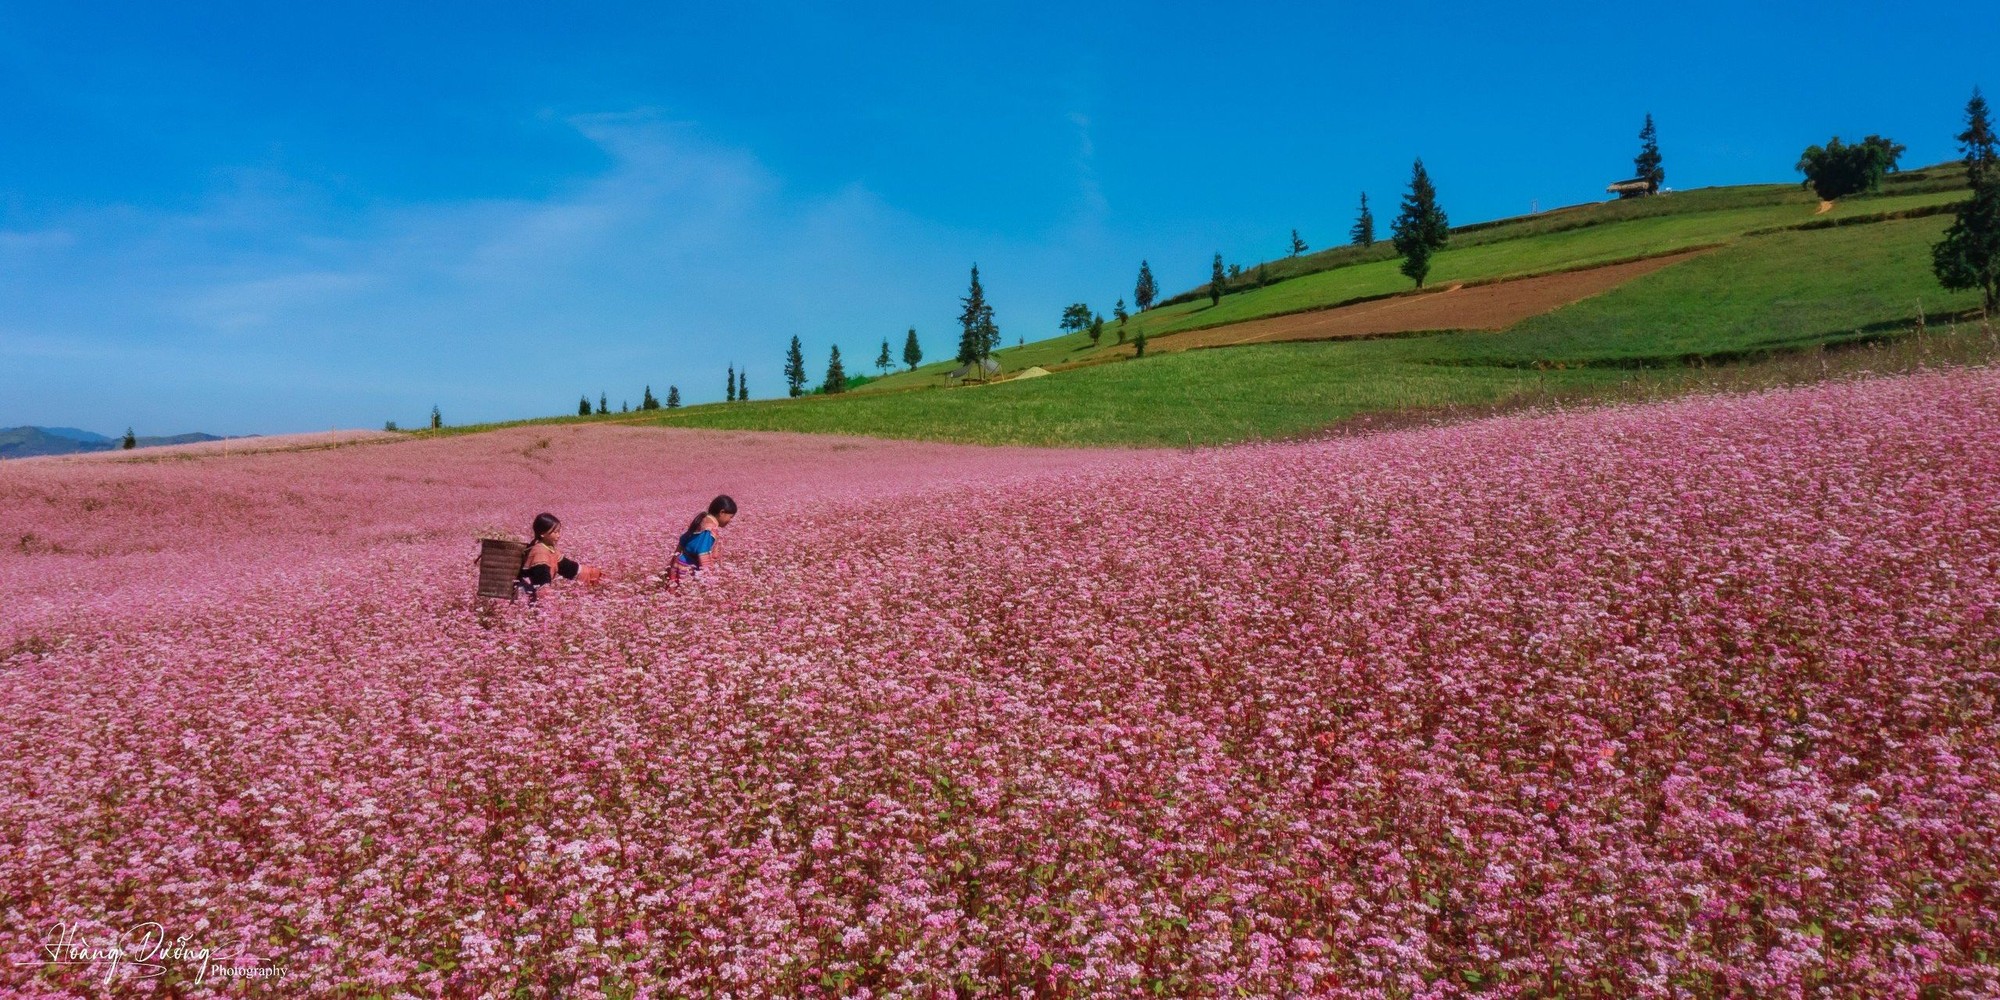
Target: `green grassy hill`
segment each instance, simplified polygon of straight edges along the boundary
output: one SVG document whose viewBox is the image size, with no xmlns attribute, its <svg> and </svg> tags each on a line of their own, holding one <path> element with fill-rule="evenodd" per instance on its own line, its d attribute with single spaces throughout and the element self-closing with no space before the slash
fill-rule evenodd
<svg viewBox="0 0 2000 1000">
<path fill-rule="evenodd" d="M 1976 293 L 1944 293 L 1930 274 L 1929 249 L 1949 223 L 1948 208 L 1964 195 L 1956 164 L 1893 175 L 1880 194 L 1848 199 L 1823 212 L 1817 199 L 1796 186 L 1770 185 L 1708 189 L 1570 208 L 1461 228 L 1434 261 L 1431 286 L 1532 276 L 1701 248 L 1714 249 L 1498 332 L 1438 332 L 1351 340 L 1252 345 L 1114 358 L 1115 327 L 1095 346 L 1082 334 L 1051 337 L 998 352 L 1006 372 L 1036 365 L 1055 371 L 1050 377 L 946 388 L 947 361 L 883 377 L 847 394 L 700 406 L 614 419 L 673 426 L 825 432 L 986 443 L 1188 445 L 1306 435 L 1345 421 L 1492 408 L 1553 399 L 1616 399 L 1719 383 L 1760 384 L 1801 378 L 1800 357 L 1811 358 L 1816 373 L 1909 362 L 1936 349 L 1982 359 L 2000 350 L 1989 333 L 1940 346 L 1935 335 L 1978 307 Z M 1233 289 L 1212 307 L 1205 288 L 1190 290 L 1130 321 L 1127 340 L 1143 330 L 1152 338 L 1404 292 L 1410 287 L 1386 242 L 1266 262 L 1267 284 Z M 1934 334 L 1900 359 L 1840 360 L 1844 346 L 1902 344 L 1926 316 Z"/>
<path fill-rule="evenodd" d="M 661 416 L 657 423 L 679 426 L 826 432 L 986 443 L 1184 445 L 1296 436 L 1361 415 L 1497 406 L 1516 399 L 1619 397 L 1649 388 L 1633 381 L 1674 382 L 1690 369 L 1712 378 L 1715 365 L 1738 364 L 1751 370 L 1797 350 L 1873 341 L 1911 329 L 1919 308 L 1942 329 L 1944 317 L 1977 307 L 1976 293 L 1943 293 L 1929 276 L 1928 249 L 1948 223 L 1941 217 L 1757 236 L 1496 333 L 1465 333 L 1204 349 L 1083 367 L 1048 377 L 960 389 L 922 389 L 696 407 Z"/>
<path fill-rule="evenodd" d="M 1730 243 L 1752 233 L 1802 226 L 1846 224 L 1879 216 L 1942 211 L 1963 197 L 1962 176 L 1956 163 L 1893 175 L 1880 193 L 1843 200 L 1822 215 L 1817 198 L 1797 185 L 1761 185 L 1700 189 L 1646 199 L 1609 201 L 1463 227 L 1453 232 L 1451 245 L 1434 258 L 1430 286 L 1523 277 Z M 1131 321 L 1125 333 L 1128 341 L 1143 331 L 1150 337 L 1337 305 L 1412 289 L 1389 243 L 1380 241 L 1368 248 L 1345 246 L 1265 263 L 1270 284 L 1232 291 L 1212 308 L 1205 285 L 1173 297 Z M 1085 334 L 1055 335 L 996 352 L 1006 372 L 1037 366 L 1051 368 L 1085 362 L 1118 340 L 1115 324 L 1108 323 L 1105 339 L 1095 350 Z M 871 380 L 862 391 L 874 392 L 940 385 L 955 363 L 947 360 Z"/>
</svg>

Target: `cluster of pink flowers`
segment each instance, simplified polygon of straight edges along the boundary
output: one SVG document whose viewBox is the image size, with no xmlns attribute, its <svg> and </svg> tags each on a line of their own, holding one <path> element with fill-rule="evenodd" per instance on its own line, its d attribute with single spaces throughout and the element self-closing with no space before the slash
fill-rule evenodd
<svg viewBox="0 0 2000 1000">
<path fill-rule="evenodd" d="M 7 612 L 0 626 L 0 987 L 44 995 L 120 995 L 179 976 L 103 983 L 102 969 L 25 964 L 58 921 L 107 932 L 145 920 L 293 976 L 256 991 L 329 996 L 1690 996 L 1995 996 L 2000 984 L 2000 374 L 1974 370 L 1306 443 L 1187 452 L 1035 452 L 735 434 L 569 427 L 184 463 L 21 463 L 0 468 Z M 566 549 L 609 568 L 612 584 L 528 606 L 472 604 L 472 533 L 521 527 L 542 508 L 564 516 Z M 687 518 L 720 490 L 744 505 L 723 536 L 724 572 L 676 590 L 649 582 Z"/>
</svg>

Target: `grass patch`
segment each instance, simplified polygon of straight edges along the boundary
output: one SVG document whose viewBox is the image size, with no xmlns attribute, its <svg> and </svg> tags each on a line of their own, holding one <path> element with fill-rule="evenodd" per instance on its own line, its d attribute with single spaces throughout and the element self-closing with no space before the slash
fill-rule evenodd
<svg viewBox="0 0 2000 1000">
<path fill-rule="evenodd" d="M 1390 409 L 1436 407 L 1455 402 L 1493 402 L 1546 382 L 1550 374 L 1511 368 L 1458 369 L 1407 363 L 1382 353 L 1380 344 L 1278 344 L 1214 351 L 1182 352 L 1087 368 L 1052 377 L 966 389 L 925 389 L 894 393 L 859 394 L 836 400 L 778 400 L 686 409 L 657 419 L 662 426 L 822 432 L 991 444 L 1073 445 L 1090 444 L 1173 446 L 1293 436 L 1357 414 Z M 1566 381 L 1615 383 L 1622 376 L 1617 372 L 1578 370 L 1561 375 Z"/>
</svg>

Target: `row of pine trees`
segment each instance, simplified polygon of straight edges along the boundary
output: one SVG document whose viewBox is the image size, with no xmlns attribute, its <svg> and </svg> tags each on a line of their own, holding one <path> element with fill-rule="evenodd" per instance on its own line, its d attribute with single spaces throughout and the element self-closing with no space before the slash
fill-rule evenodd
<svg viewBox="0 0 2000 1000">
<path fill-rule="evenodd" d="M 800 337 L 793 336 L 788 348 L 783 370 L 788 396 L 797 397 L 811 392 L 838 393 L 846 391 L 855 381 L 847 374 L 837 345 L 832 346 L 824 380 L 817 388 L 810 388 L 803 347 Z M 902 350 L 902 363 L 913 371 L 922 361 L 924 356 L 915 327 L 910 327 L 907 332 Z M 884 337 L 874 365 L 879 374 L 886 374 L 897 365 L 892 356 L 890 339 Z"/>
<path fill-rule="evenodd" d="M 670 385 L 664 402 L 654 395 L 649 384 L 644 389 L 639 410 L 646 411 L 677 408 L 681 406 L 681 397 L 677 386 Z M 601 415 L 613 412 L 608 406 L 608 395 L 601 393 L 594 411 L 586 393 L 580 399 L 577 411 L 579 416 Z M 735 399 L 739 380 L 732 366 L 729 377 L 731 399 Z M 631 412 L 632 408 L 627 400 L 617 412 Z"/>
</svg>

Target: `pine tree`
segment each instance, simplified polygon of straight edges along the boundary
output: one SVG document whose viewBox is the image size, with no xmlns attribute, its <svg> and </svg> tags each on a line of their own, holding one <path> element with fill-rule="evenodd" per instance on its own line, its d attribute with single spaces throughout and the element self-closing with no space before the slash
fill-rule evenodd
<svg viewBox="0 0 2000 1000">
<path fill-rule="evenodd" d="M 641 411 L 652 411 L 660 408 L 658 400 L 652 393 L 650 389 L 650 385 L 646 385 L 643 396 L 642 395 Z"/>
<path fill-rule="evenodd" d="M 960 364 L 971 364 L 984 361 L 999 343 L 999 331 L 993 319 L 993 311 L 986 301 L 976 265 L 972 267 L 968 294 L 962 299 L 961 324 L 961 337 L 957 359 Z"/>
<path fill-rule="evenodd" d="M 1436 193 L 1420 158 L 1414 162 L 1409 194 L 1404 197 L 1401 213 L 1392 225 L 1394 245 L 1404 258 L 1401 271 L 1416 282 L 1418 288 L 1422 288 L 1429 271 L 1431 256 L 1447 245 L 1449 230 L 1446 215 L 1437 204 Z"/>
<path fill-rule="evenodd" d="M 626 413 L 630 412 L 629 400 L 621 400 L 621 406 L 620 413 Z"/>
<path fill-rule="evenodd" d="M 736 373 L 732 363 L 728 368 L 727 373 L 726 402 L 732 402 L 736 401 L 737 395 L 737 390 Z"/>
<path fill-rule="evenodd" d="M 1645 117 L 1644 126 L 1639 134 L 1641 149 L 1634 160 L 1635 177 L 1648 183 L 1648 194 L 1657 194 L 1663 184 L 1665 175 L 1662 165 L 1662 159 L 1657 142 L 1656 128 L 1649 112 Z"/>
<path fill-rule="evenodd" d="M 1985 99 L 1976 87 L 1966 106 L 1967 129 L 1958 135 L 1971 194 L 1957 209 L 1953 223 L 1941 241 L 1933 247 L 1933 270 L 1943 287 L 1950 290 L 1978 289 L 1982 294 L 1984 310 L 1990 315 L 2000 310 L 2000 151 Z"/>
<path fill-rule="evenodd" d="M 137 448 L 137 440 L 133 429 L 129 426 L 121 441 L 121 449 L 126 450 L 132 450 Z M 434 420 L 433 427 L 438 426 Z"/>
<path fill-rule="evenodd" d="M 586 394 L 581 396 L 578 411 L 578 416 L 588 416 L 592 414 L 592 408 Z"/>
<path fill-rule="evenodd" d="M 1135 357 L 1143 357 L 1146 349 L 1147 339 L 1144 329 L 1142 328 L 1137 333 L 1134 340 L 1135 352 Z"/>
<path fill-rule="evenodd" d="M 911 327 L 908 331 L 902 353 L 903 361 L 911 372 L 920 364 L 923 358 L 923 353 L 915 328 Z"/>
<path fill-rule="evenodd" d="M 842 364 L 838 347 L 836 345 L 832 347 L 823 391 L 830 394 L 845 392 L 846 378 Z"/>
<path fill-rule="evenodd" d="M 1960 144 L 1969 184 L 1974 190 L 2000 180 L 2000 143 L 1996 143 L 1996 134 L 1989 115 L 1989 107 L 1979 88 L 1975 87 L 1965 109 L 1967 128 L 1956 136 Z"/>
<path fill-rule="evenodd" d="M 1093 348 L 1099 345 L 1104 330 L 1104 321 L 1102 315 L 1094 315 L 1088 331 Z"/>
<path fill-rule="evenodd" d="M 875 365 L 879 373 L 887 374 L 894 366 L 889 339 L 885 337 L 882 343 Z"/>
<path fill-rule="evenodd" d="M 1309 248 L 1300 236 L 1298 230 L 1294 229 L 1291 234 L 1291 255 L 1295 257 L 1306 252 Z"/>
<path fill-rule="evenodd" d="M 441 413 L 438 407 L 434 405 L 430 418 L 430 425 L 431 429 L 442 429 L 443 423 Z"/>
<path fill-rule="evenodd" d="M 738 401 L 749 401 L 747 385 L 747 370 L 738 373 L 737 384 L 737 393 Z"/>
<path fill-rule="evenodd" d="M 1213 257 L 1211 282 L 1209 284 L 1209 296 L 1211 300 L 1212 307 L 1219 305 L 1219 301 L 1223 294 L 1226 277 L 1222 255 L 1218 251 Z"/>
<path fill-rule="evenodd" d="M 808 378 L 800 339 L 794 335 L 787 351 L 784 369 L 784 374 L 789 396 L 797 397 L 802 394 Z"/>
<path fill-rule="evenodd" d="M 677 386 L 670 385 L 665 404 L 668 409 L 679 408 L 681 404 L 681 399 Z"/>
<path fill-rule="evenodd" d="M 608 401 L 608 396 L 601 393 L 596 412 L 601 415 L 609 414 Z"/>
<path fill-rule="evenodd" d="M 1375 224 L 1373 215 L 1368 206 L 1367 196 L 1365 192 L 1361 193 L 1359 213 L 1356 221 L 1350 232 L 1351 243 L 1370 248 L 1375 240 Z"/>
<path fill-rule="evenodd" d="M 1141 313 L 1153 306 L 1158 291 L 1156 282 L 1147 262 L 1142 260 L 1135 288 L 1135 303 Z"/>
<path fill-rule="evenodd" d="M 1129 315 L 1123 299 L 1119 298 L 1114 305 L 1114 317 L 1118 326 L 1117 334 L 1119 343 L 1124 343 L 1126 338 L 1126 327 L 1129 320 Z"/>
</svg>

